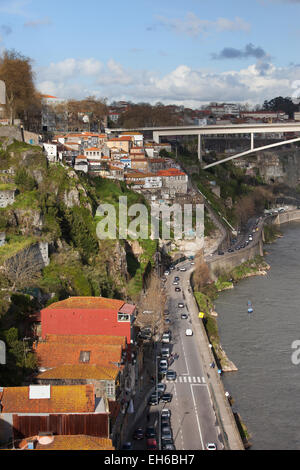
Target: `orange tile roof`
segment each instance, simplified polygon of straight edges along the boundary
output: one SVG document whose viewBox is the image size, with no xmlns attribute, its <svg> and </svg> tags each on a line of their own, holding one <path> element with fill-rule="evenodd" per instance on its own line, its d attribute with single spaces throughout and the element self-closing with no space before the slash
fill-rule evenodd
<svg viewBox="0 0 300 470">
<path fill-rule="evenodd" d="M 29 387 L 4 387 L 3 394 L 1 401 L 3 407 L 2 409 L 2 413 L 82 413 L 89 413 L 95 411 L 95 404 L 94 385 L 75 385 L 67 386 L 50 386 L 50 399 L 29 399 Z"/>
<path fill-rule="evenodd" d="M 119 370 L 117 366 L 111 365 L 107 366 L 92 364 L 81 364 L 71 365 L 67 364 L 52 368 L 44 372 L 42 372 L 36 376 L 40 379 L 74 379 L 81 380 L 85 379 L 104 380 L 116 380 Z"/>
<path fill-rule="evenodd" d="M 116 450 L 112 443 L 111 439 L 105 438 L 101 438 L 92 436 L 84 435 L 55 435 L 53 442 L 46 445 L 41 444 L 36 441 L 35 450 L 103 450 Z M 34 436 L 22 441 L 22 443 L 19 443 L 19 448 L 23 445 L 27 443 L 32 440 L 35 440 L 36 436 Z"/>
<path fill-rule="evenodd" d="M 157 173 L 157 175 L 162 176 L 173 176 L 186 175 L 186 174 L 178 169 L 172 168 L 171 168 L 167 170 L 159 170 Z"/>
<path fill-rule="evenodd" d="M 70 298 L 51 304 L 45 309 L 52 309 L 63 308 L 61 309 L 70 308 L 76 308 L 97 309 L 107 309 L 118 310 L 125 302 L 122 300 L 112 299 L 101 297 L 70 297 Z"/>
<path fill-rule="evenodd" d="M 96 147 L 93 147 L 85 149 L 85 151 L 101 151 L 101 148 Z"/>
<path fill-rule="evenodd" d="M 98 344 L 81 344 L 45 342 L 39 342 L 35 349 L 40 367 L 56 367 L 64 364 L 73 365 L 80 364 L 80 355 L 81 351 L 90 351 L 90 357 L 89 364 L 107 365 L 111 362 L 120 362 L 122 354 L 122 347 L 119 343 L 114 345 L 108 344 L 104 345 Z"/>
<path fill-rule="evenodd" d="M 86 345 L 91 344 L 101 344 L 102 346 L 107 345 L 121 345 L 124 349 L 126 346 L 126 338 L 123 336 L 99 335 L 62 335 L 48 334 L 45 339 L 47 342 L 51 342 L 71 344 L 82 344 Z"/>
</svg>

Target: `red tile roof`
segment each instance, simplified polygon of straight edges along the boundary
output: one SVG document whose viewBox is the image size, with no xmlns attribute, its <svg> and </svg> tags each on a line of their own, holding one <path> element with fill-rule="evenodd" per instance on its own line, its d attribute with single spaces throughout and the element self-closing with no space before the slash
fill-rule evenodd
<svg viewBox="0 0 300 470">
<path fill-rule="evenodd" d="M 113 365 L 111 364 L 106 366 L 93 364 L 81 364 L 71 365 L 67 364 L 56 367 L 50 369 L 44 372 L 38 374 L 37 378 L 42 379 L 63 379 L 86 380 L 90 379 L 99 380 L 111 380 L 115 381 L 119 373 L 118 365 Z"/>
<path fill-rule="evenodd" d="M 105 438 L 101 438 L 92 436 L 84 435 L 55 435 L 53 441 L 48 444 L 43 444 L 39 443 L 35 436 L 28 438 L 24 439 L 21 443 L 17 444 L 19 449 L 25 446 L 27 447 L 28 442 L 36 440 L 35 445 L 35 450 L 58 450 L 56 451 L 63 450 L 92 450 L 116 450 L 112 443 L 111 439 Z"/>
<path fill-rule="evenodd" d="M 61 308 L 63 309 L 68 308 L 105 309 L 109 309 L 116 310 L 120 309 L 125 302 L 122 300 L 112 299 L 101 297 L 70 297 L 70 298 L 54 303 L 50 305 L 44 309 L 56 309 Z"/>
<path fill-rule="evenodd" d="M 157 173 L 157 175 L 162 176 L 172 176 L 187 175 L 179 169 L 171 168 L 167 170 L 159 170 Z"/>
</svg>

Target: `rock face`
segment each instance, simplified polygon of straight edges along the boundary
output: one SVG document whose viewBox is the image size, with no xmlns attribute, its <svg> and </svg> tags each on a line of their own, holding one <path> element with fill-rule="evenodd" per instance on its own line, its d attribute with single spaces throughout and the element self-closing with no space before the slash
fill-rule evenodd
<svg viewBox="0 0 300 470">
<path fill-rule="evenodd" d="M 260 176 L 268 183 L 284 183 L 294 188 L 300 182 L 300 149 L 290 149 L 284 150 L 259 152 L 257 156 L 257 168 L 258 166 Z"/>
</svg>

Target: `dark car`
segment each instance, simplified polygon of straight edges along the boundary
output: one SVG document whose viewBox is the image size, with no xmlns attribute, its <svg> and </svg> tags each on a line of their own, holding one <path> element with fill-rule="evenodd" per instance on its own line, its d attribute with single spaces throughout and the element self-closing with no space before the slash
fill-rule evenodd
<svg viewBox="0 0 300 470">
<path fill-rule="evenodd" d="M 161 443 L 163 450 L 165 450 L 164 447 L 164 446 L 168 446 L 170 445 L 174 446 L 173 438 L 163 438 L 161 439 Z"/>
<path fill-rule="evenodd" d="M 173 370 L 168 370 L 166 374 L 166 379 L 169 380 L 175 380 L 177 375 L 175 371 Z"/>
<path fill-rule="evenodd" d="M 161 436 L 162 440 L 166 438 L 168 439 L 172 439 L 173 438 L 172 431 L 170 426 L 166 426 L 162 428 L 161 432 Z"/>
<path fill-rule="evenodd" d="M 178 282 L 179 280 L 180 282 L 180 279 L 177 275 L 174 279 L 174 281 Z"/>
<path fill-rule="evenodd" d="M 165 318 L 164 321 L 164 323 L 168 325 L 171 324 L 171 320 L 169 318 Z"/>
<path fill-rule="evenodd" d="M 159 400 L 160 400 L 159 394 L 155 394 L 157 393 L 151 395 L 149 400 L 148 403 L 151 406 L 157 405 L 159 404 Z"/>
<path fill-rule="evenodd" d="M 164 416 L 165 417 L 161 417 L 161 427 L 165 426 L 169 426 L 171 425 L 170 421 L 170 417 Z"/>
<path fill-rule="evenodd" d="M 179 287 L 175 287 L 175 292 L 180 292 L 181 290 L 181 288 Z"/>
<path fill-rule="evenodd" d="M 163 445 L 162 446 L 162 450 L 176 450 L 176 446 L 175 448 L 174 444 L 165 444 Z"/>
<path fill-rule="evenodd" d="M 224 252 L 220 250 L 218 251 L 218 255 L 224 255 Z"/>
<path fill-rule="evenodd" d="M 122 447 L 122 450 L 132 450 L 132 443 L 130 442 L 125 442 Z"/>
<path fill-rule="evenodd" d="M 234 249 L 230 248 L 228 249 L 228 253 L 230 253 L 234 252 Z"/>
<path fill-rule="evenodd" d="M 149 426 L 146 428 L 145 435 L 148 438 L 156 438 L 157 432 L 156 434 L 156 430 L 154 426 Z"/>
<path fill-rule="evenodd" d="M 188 319 L 188 315 L 186 313 L 182 313 L 181 315 L 181 319 Z"/>
<path fill-rule="evenodd" d="M 165 403 L 168 403 L 172 401 L 172 396 L 174 396 L 170 393 L 164 393 L 161 397 L 161 401 Z"/>
<path fill-rule="evenodd" d="M 144 438 L 144 433 L 142 428 L 138 428 L 134 431 L 133 435 L 133 439 L 138 440 L 140 440 Z"/>
</svg>

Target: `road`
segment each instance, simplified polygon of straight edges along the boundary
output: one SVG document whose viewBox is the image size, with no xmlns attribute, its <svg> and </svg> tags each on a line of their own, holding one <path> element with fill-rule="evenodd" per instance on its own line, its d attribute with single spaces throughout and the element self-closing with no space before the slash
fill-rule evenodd
<svg viewBox="0 0 300 470">
<path fill-rule="evenodd" d="M 177 376 L 175 381 L 167 381 L 164 377 L 161 382 L 166 383 L 166 391 L 173 394 L 171 403 L 160 403 L 147 409 L 136 427 L 140 426 L 144 429 L 149 424 L 156 426 L 158 442 L 160 441 L 160 411 L 164 408 L 171 409 L 171 423 L 174 443 L 177 450 L 204 450 L 207 443 L 215 443 L 218 449 L 223 449 L 223 444 L 220 439 L 220 432 L 216 422 L 216 418 L 213 408 L 206 377 L 200 359 L 199 346 L 195 336 L 186 336 L 185 332 L 187 328 L 193 329 L 191 318 L 185 301 L 189 284 L 188 280 L 190 275 L 191 262 L 180 263 L 180 267 L 186 266 L 186 272 L 173 270 L 167 278 L 166 285 L 168 316 L 171 322 L 167 327 L 172 332 L 171 343 L 162 345 L 169 347 L 171 353 L 175 353 L 178 357 L 169 365 L 169 369 L 176 371 Z M 136 441 L 133 445 L 136 450 L 145 449 L 146 440 Z M 179 285 L 181 291 L 176 293 L 173 283 L 175 275 L 180 278 Z M 181 313 L 188 313 L 188 319 L 181 319 Z M 161 342 L 157 346 L 157 356 L 160 353 Z M 184 308 L 177 307 L 180 302 L 184 303 Z M 147 422 L 147 413 L 149 418 Z"/>
</svg>

